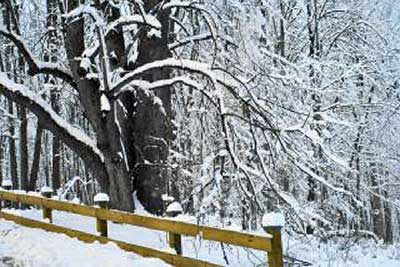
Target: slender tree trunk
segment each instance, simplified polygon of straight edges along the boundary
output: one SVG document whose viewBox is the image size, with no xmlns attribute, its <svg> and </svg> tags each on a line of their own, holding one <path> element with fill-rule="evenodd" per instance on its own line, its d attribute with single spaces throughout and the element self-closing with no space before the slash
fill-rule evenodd
<svg viewBox="0 0 400 267">
<path fill-rule="evenodd" d="M 42 136 L 43 130 L 42 125 L 39 123 L 37 124 L 35 141 L 33 158 L 31 170 L 30 175 L 29 187 L 28 190 L 30 191 L 34 191 L 35 189 L 38 178 L 39 171 L 40 165 L 41 152 L 42 140 Z"/>
<path fill-rule="evenodd" d="M 24 107 L 20 107 L 19 113 L 19 117 L 21 122 L 20 127 L 20 168 L 21 186 L 22 190 L 28 190 L 29 185 L 28 174 L 29 173 L 28 168 L 29 168 L 28 163 L 28 123 L 26 110 Z"/>
<path fill-rule="evenodd" d="M 10 136 L 8 140 L 9 146 L 10 173 L 14 189 L 18 189 L 19 187 L 18 171 L 17 160 L 16 148 L 15 135 L 15 124 L 13 116 L 14 114 L 14 106 L 12 101 L 8 100 L 8 110 L 9 116 L 8 120 L 9 126 L 9 134 Z M 5 59 L 4 70 L 11 74 L 12 66 L 11 61 L 6 59 L 13 58 L 13 51 L 10 45 L 7 45 L 5 51 Z M 8 6 L 3 9 L 3 21 L 7 28 L 10 32 L 12 28 L 10 12 Z"/>
<path fill-rule="evenodd" d="M 29 176 L 29 164 L 28 141 L 28 122 L 27 109 L 21 105 L 18 109 L 18 113 L 20 122 L 19 134 L 20 140 L 19 145 L 20 151 L 19 149 L 20 161 L 20 171 L 21 187 L 23 190 L 27 190 L 29 185 L 28 174 Z M 23 83 L 22 79 L 18 77 L 18 72 L 23 76 L 25 69 L 25 64 L 23 56 L 19 55 L 18 54 L 17 65 L 14 70 L 15 75 L 15 79 L 17 83 Z M 15 9 L 15 19 L 13 27 L 15 32 L 21 34 L 19 30 L 19 15 Z"/>
<path fill-rule="evenodd" d="M 392 223 L 392 209 L 390 206 L 392 205 L 389 203 L 385 203 L 384 208 L 385 206 L 385 230 L 386 228 L 385 237 L 385 242 L 388 243 L 393 243 L 393 237 L 394 229 Z"/>
<path fill-rule="evenodd" d="M 14 120 L 11 118 L 9 118 L 9 130 L 10 134 L 9 143 L 9 150 L 10 164 L 11 178 L 13 185 L 14 190 L 19 188 L 18 170 L 17 161 L 16 148 L 15 135 L 15 131 Z M 10 115 L 14 114 L 13 102 L 9 101 L 8 106 L 8 111 Z"/>
<path fill-rule="evenodd" d="M 3 177 L 3 172 L 4 156 L 4 138 L 2 135 L 0 138 L 0 186 L 2 185 Z"/>
<path fill-rule="evenodd" d="M 47 0 L 47 28 L 48 32 L 47 53 L 45 56 L 45 61 L 52 62 L 56 62 L 57 60 L 56 56 L 58 44 L 57 28 L 57 14 L 58 4 L 56 0 Z M 52 186 L 54 191 L 60 188 L 61 179 L 60 162 L 60 147 L 61 145 L 59 137 L 57 135 L 53 135 L 52 142 Z M 51 91 L 50 96 L 50 102 L 53 109 L 56 113 L 60 113 L 60 104 L 59 93 L 54 80 L 46 76 L 46 83 L 50 84 L 54 86 Z"/>
<path fill-rule="evenodd" d="M 380 189 L 380 185 L 377 179 L 377 164 L 374 162 L 370 164 L 371 185 L 374 189 L 371 198 L 372 215 L 373 231 L 378 237 L 382 239 L 386 239 L 385 220 L 385 213 L 381 197 L 382 193 Z"/>
<path fill-rule="evenodd" d="M 59 137 L 57 135 L 53 135 L 52 142 L 52 186 L 53 190 L 56 190 L 60 188 L 61 177 L 60 172 L 60 141 Z M 59 112 L 59 102 L 56 91 L 55 93 L 52 93 L 51 98 L 52 107 L 58 114 Z"/>
<path fill-rule="evenodd" d="M 316 24 L 314 20 L 314 13 L 316 12 L 315 8 L 313 4 L 313 0 L 307 0 L 307 15 L 308 21 L 307 25 L 308 29 L 309 47 L 309 55 L 312 59 L 317 56 L 316 46 L 317 48 L 316 39 L 316 31 L 317 29 L 312 26 Z M 308 183 L 309 189 L 307 199 L 308 201 L 312 202 L 317 200 L 317 186 L 315 181 L 312 177 L 308 177 Z M 313 65 L 310 65 L 310 71 L 309 75 L 310 79 L 310 86 L 315 87 L 316 85 L 316 74 Z M 319 99 L 317 94 L 314 87 L 313 90 L 312 97 L 315 103 L 313 109 L 314 113 L 318 115 L 319 107 L 318 103 Z M 319 147 L 314 145 L 313 144 L 314 156 L 317 160 L 319 157 Z M 307 228 L 307 231 L 310 235 L 313 231 L 313 229 Z M 318 116 L 313 116 L 314 120 L 318 120 Z M 314 169 L 312 170 L 318 174 L 318 170 Z"/>
<path fill-rule="evenodd" d="M 49 154 L 50 156 L 49 139 L 49 133 L 45 132 L 44 133 L 44 156 L 45 154 L 44 165 L 45 183 L 46 185 L 50 185 L 50 169 L 49 164 L 50 166 L 50 161 Z"/>
</svg>

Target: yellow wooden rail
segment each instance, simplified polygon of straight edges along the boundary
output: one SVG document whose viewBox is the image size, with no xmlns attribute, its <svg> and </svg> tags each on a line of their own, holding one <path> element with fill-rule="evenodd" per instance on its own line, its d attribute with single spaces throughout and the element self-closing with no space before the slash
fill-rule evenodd
<svg viewBox="0 0 400 267">
<path fill-rule="evenodd" d="M 154 257 L 159 258 L 172 265 L 177 266 L 209 267 L 217 267 L 218 265 L 188 258 L 164 252 L 116 240 L 83 232 L 59 226 L 52 224 L 29 219 L 4 212 L 0 212 L 0 218 L 3 218 L 7 220 L 13 221 L 16 223 L 27 227 L 43 229 L 52 232 L 65 234 L 71 237 L 76 238 L 87 243 L 91 243 L 95 241 L 99 241 L 101 243 L 113 242 L 117 244 L 121 249 L 141 255 L 145 257 Z"/>
<path fill-rule="evenodd" d="M 143 227 L 145 228 L 163 231 L 177 235 L 182 235 L 195 237 L 198 236 L 205 240 L 215 241 L 264 251 L 269 253 L 269 267 L 282 267 L 282 248 L 280 235 L 280 231 L 269 231 L 272 235 L 268 234 L 264 235 L 256 235 L 234 231 L 215 228 L 161 218 L 140 215 L 114 210 L 110 210 L 103 208 L 87 206 L 36 196 L 19 193 L 0 190 L 0 200 L 39 206 L 45 211 L 44 216 L 51 219 L 51 210 L 58 210 L 96 218 L 99 221 L 109 221 Z M 49 231 L 67 234 L 68 236 L 75 237 L 83 241 L 92 242 L 96 240 L 100 242 L 113 242 L 125 250 L 133 252 L 146 257 L 156 257 L 161 259 L 172 265 L 186 267 L 209 266 L 218 266 L 213 264 L 147 248 L 111 239 L 107 237 L 107 229 L 104 229 L 103 236 L 94 235 L 54 225 L 50 223 L 46 223 L 28 219 L 0 211 L 0 216 L 7 220 L 11 220 L 17 223 L 28 227 L 39 228 Z"/>
</svg>

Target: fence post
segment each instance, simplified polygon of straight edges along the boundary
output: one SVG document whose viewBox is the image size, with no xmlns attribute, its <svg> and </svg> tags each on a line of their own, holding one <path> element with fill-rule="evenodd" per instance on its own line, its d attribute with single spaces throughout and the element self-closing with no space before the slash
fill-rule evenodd
<svg viewBox="0 0 400 267">
<path fill-rule="evenodd" d="M 182 244 L 181 235 L 179 234 L 169 232 L 168 235 L 168 240 L 170 248 L 172 248 L 176 251 L 177 255 L 182 255 Z M 180 203 L 175 201 L 168 205 L 166 212 L 167 217 L 175 217 L 183 213 L 182 207 Z"/>
<path fill-rule="evenodd" d="M 94 197 L 94 201 L 95 205 L 98 205 L 99 207 L 104 209 L 108 209 L 109 198 L 107 194 L 103 193 L 99 193 Z M 108 235 L 108 233 L 107 220 L 102 220 L 96 217 L 96 229 L 99 234 L 103 237 L 107 237 Z"/>
<path fill-rule="evenodd" d="M 48 208 L 44 207 L 42 207 L 43 213 L 43 219 L 51 223 L 53 222 L 52 217 L 52 210 Z M 41 195 L 46 198 L 51 198 L 53 191 L 50 187 L 45 186 L 41 188 Z"/>
<path fill-rule="evenodd" d="M 282 213 L 278 213 L 272 212 L 274 213 L 268 213 L 263 216 L 262 225 L 264 229 L 267 233 L 272 235 L 272 241 L 271 239 L 272 247 L 272 251 L 268 253 L 268 257 L 269 267 L 283 267 L 283 256 L 281 236 L 281 230 L 284 225 L 284 217 Z"/>
<path fill-rule="evenodd" d="M 3 180 L 1 186 L 3 189 L 8 191 L 12 189 L 12 181 L 10 180 Z M 0 199 L 0 209 L 1 211 L 3 205 L 4 208 L 7 208 L 11 206 L 11 202 L 10 202 L 6 200 L 1 201 Z"/>
</svg>

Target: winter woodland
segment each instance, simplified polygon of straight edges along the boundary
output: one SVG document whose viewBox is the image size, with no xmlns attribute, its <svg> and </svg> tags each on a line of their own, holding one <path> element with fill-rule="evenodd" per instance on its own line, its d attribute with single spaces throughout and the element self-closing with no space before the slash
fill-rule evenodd
<svg viewBox="0 0 400 267">
<path fill-rule="evenodd" d="M 389 243 L 400 241 L 400 56 L 400 2 L 396 0 L 212 0 L 2 0 L 0 17 L 0 184 L 12 182 L 13 188 L 34 191 L 46 186 L 53 188 L 60 198 L 92 204 L 94 195 L 101 191 L 110 195 L 110 207 L 133 212 L 139 201 L 148 212 L 161 216 L 171 198 L 180 201 L 185 213 L 204 223 L 215 219 L 222 226 L 239 225 L 244 230 L 257 230 L 265 212 L 282 211 L 285 215 L 287 232 L 312 235 L 324 240 L 339 237 L 376 239 Z"/>
</svg>

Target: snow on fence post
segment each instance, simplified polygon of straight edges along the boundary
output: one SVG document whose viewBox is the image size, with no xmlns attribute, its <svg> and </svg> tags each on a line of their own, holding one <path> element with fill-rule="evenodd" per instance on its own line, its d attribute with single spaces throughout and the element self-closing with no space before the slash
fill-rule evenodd
<svg viewBox="0 0 400 267">
<path fill-rule="evenodd" d="M 101 208 L 104 209 L 108 209 L 109 198 L 107 194 L 103 193 L 99 193 L 95 195 L 94 200 L 95 205 L 97 205 Z M 98 218 L 96 218 L 96 229 L 99 234 L 103 237 L 107 237 L 108 235 L 108 229 L 107 220 L 102 220 Z"/>
<path fill-rule="evenodd" d="M 2 188 L 6 190 L 10 190 L 12 189 L 12 185 L 13 185 L 11 180 L 3 180 L 1 186 Z"/>
<path fill-rule="evenodd" d="M 268 253 L 268 257 L 269 267 L 283 267 L 283 256 L 281 236 L 281 230 L 285 223 L 284 214 L 276 212 L 271 213 L 266 213 L 263 217 L 262 221 L 262 225 L 264 229 L 267 233 L 272 235 L 272 241 L 271 239 L 272 247 L 272 251 Z"/>
<path fill-rule="evenodd" d="M 4 190 L 11 190 L 12 188 L 12 181 L 10 180 L 3 180 L 1 186 Z M 11 206 L 11 202 L 9 201 L 5 201 L 7 200 L 1 201 L 0 199 L 0 212 L 2 208 L 2 207 L 7 208 Z"/>
<path fill-rule="evenodd" d="M 52 223 L 52 210 L 48 208 L 44 207 L 42 207 L 43 213 L 43 220 L 47 221 L 50 223 Z M 46 198 L 51 198 L 53 191 L 50 187 L 45 186 L 41 188 L 41 195 Z"/>
<path fill-rule="evenodd" d="M 168 240 L 170 248 L 174 249 L 176 251 L 177 255 L 182 255 L 182 243 L 181 236 L 182 235 L 170 232 L 168 234 Z M 166 213 L 167 217 L 171 217 L 172 218 L 182 214 L 183 210 L 181 204 L 176 201 L 169 204 L 166 210 Z"/>
</svg>

